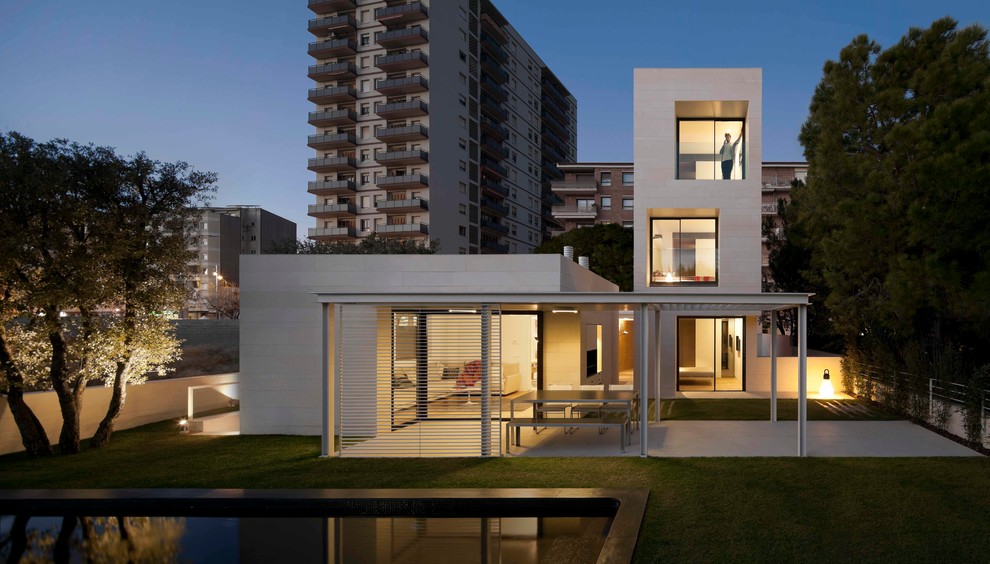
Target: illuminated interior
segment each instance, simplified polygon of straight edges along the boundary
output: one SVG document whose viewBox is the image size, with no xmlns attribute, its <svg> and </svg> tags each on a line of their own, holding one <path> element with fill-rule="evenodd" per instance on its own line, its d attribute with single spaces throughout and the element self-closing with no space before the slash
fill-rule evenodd
<svg viewBox="0 0 990 564">
<path fill-rule="evenodd" d="M 744 391 L 743 369 L 745 360 L 743 341 L 744 318 L 679 318 L 678 323 L 678 391 Z"/>
<path fill-rule="evenodd" d="M 717 224 L 715 219 L 662 219 L 656 218 L 651 220 L 651 283 L 655 285 L 693 283 L 717 283 Z"/>
<path fill-rule="evenodd" d="M 741 119 L 730 120 L 718 119 L 680 119 L 678 123 L 678 178 L 704 180 L 723 179 L 722 150 L 725 143 L 725 134 L 729 133 L 730 139 L 728 147 L 732 157 L 732 166 L 727 170 L 729 180 L 745 179 L 743 127 L 744 123 Z"/>
</svg>

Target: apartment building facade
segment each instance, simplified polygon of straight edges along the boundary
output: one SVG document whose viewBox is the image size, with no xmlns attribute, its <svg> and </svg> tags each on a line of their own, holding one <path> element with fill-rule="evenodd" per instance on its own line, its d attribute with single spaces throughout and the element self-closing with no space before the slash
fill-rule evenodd
<svg viewBox="0 0 990 564">
<path fill-rule="evenodd" d="M 316 152 L 307 165 L 316 178 L 307 187 L 315 199 L 308 212 L 317 224 L 307 234 L 316 241 L 353 241 L 372 235 L 439 241 L 442 254 L 527 253 L 542 242 L 554 224 L 550 183 L 562 176 L 555 163 L 576 160 L 576 101 L 554 74 L 489 0 L 451 0 L 442 2 L 363 0 L 309 0 L 308 6 L 315 15 L 307 27 L 315 37 L 307 52 L 315 59 L 307 74 L 315 83 L 307 97 L 315 106 L 308 119 L 315 130 L 307 144 Z"/>
<path fill-rule="evenodd" d="M 552 210 L 554 216 L 561 225 L 551 233 L 556 235 L 577 228 L 601 224 L 619 224 L 629 228 L 633 227 L 634 191 L 634 163 L 616 162 L 588 162 L 584 163 L 558 163 L 558 167 L 564 175 L 564 179 L 551 182 L 551 188 L 557 199 Z M 789 201 L 792 183 L 795 179 L 806 181 L 808 164 L 800 161 L 762 162 L 761 216 L 771 218 L 779 235 L 783 234 L 777 214 L 779 200 Z M 768 261 L 769 251 L 764 236 L 761 254 L 761 263 L 764 280 L 768 277 Z"/>
<path fill-rule="evenodd" d="M 563 179 L 551 182 L 551 189 L 558 199 L 552 209 L 553 216 L 560 222 L 560 227 L 554 234 L 569 231 L 576 228 L 600 224 L 618 224 L 632 229 L 633 223 L 634 191 L 634 172 L 632 163 L 592 163 L 559 163 L 558 167 L 564 175 Z"/>
<path fill-rule="evenodd" d="M 240 255 L 266 254 L 271 252 L 278 246 L 295 240 L 297 225 L 293 222 L 256 206 L 203 207 L 189 250 L 195 252 L 194 258 L 188 265 L 187 289 L 188 297 L 181 317 L 194 319 L 211 317 L 215 302 L 226 292 L 225 288 L 237 288 L 240 283 Z"/>
<path fill-rule="evenodd" d="M 808 162 L 790 161 L 792 162 L 764 162 L 762 169 L 762 192 L 761 213 L 764 218 L 770 218 L 773 223 L 773 228 L 779 236 L 784 235 L 783 228 L 777 215 L 779 202 L 781 199 L 786 203 L 790 201 L 791 188 L 793 180 L 807 181 Z M 764 237 L 761 260 L 764 280 L 769 280 L 769 250 Z"/>
</svg>

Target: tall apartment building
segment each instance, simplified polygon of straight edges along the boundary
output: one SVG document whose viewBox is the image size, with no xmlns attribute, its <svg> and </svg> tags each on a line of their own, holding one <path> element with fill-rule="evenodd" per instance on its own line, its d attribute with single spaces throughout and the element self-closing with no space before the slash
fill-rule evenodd
<svg viewBox="0 0 990 564">
<path fill-rule="evenodd" d="M 316 130 L 307 143 L 316 153 L 307 166 L 316 176 L 307 189 L 316 198 L 308 213 L 317 223 L 309 232 L 311 239 L 353 241 L 370 235 L 439 240 L 441 254 L 526 253 L 542 242 L 553 224 L 551 181 L 562 177 L 555 163 L 576 160 L 576 100 L 489 0 L 446 0 L 434 3 L 385 0 L 309 0 L 308 7 L 316 14 L 307 27 L 316 38 L 307 51 L 316 60 L 307 73 L 316 83 L 307 96 L 316 106 L 308 121 Z"/>
<path fill-rule="evenodd" d="M 557 165 L 564 175 L 564 179 L 551 182 L 551 190 L 560 199 L 552 208 L 552 214 L 561 223 L 560 230 L 555 230 L 554 235 L 574 229 L 598 224 L 615 223 L 629 228 L 633 227 L 634 185 L 634 171 L 632 163 L 562 163 Z"/>
<path fill-rule="evenodd" d="M 223 287 L 239 286 L 240 254 L 265 254 L 271 252 L 275 246 L 296 240 L 296 223 L 256 206 L 203 207 L 190 249 L 195 252 L 195 258 L 188 265 L 189 277 L 187 283 L 189 294 L 182 316 L 189 318 L 209 317 L 211 308 L 209 301 L 218 295 Z"/>
</svg>

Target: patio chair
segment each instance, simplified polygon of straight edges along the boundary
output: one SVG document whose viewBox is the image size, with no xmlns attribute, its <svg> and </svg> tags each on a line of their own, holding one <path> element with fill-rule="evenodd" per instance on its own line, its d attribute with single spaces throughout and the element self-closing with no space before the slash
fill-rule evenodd
<svg viewBox="0 0 990 564">
<path fill-rule="evenodd" d="M 555 413 L 560 415 L 560 417 L 566 418 L 568 409 L 572 407 L 570 404 L 554 403 L 547 404 L 534 404 L 534 417 L 541 416 L 547 416 Z M 573 390 L 573 385 L 569 384 L 549 384 L 544 387 L 548 390 L 563 390 L 568 391 Z M 538 429 L 534 426 L 533 431 L 538 434 L 547 428 L 545 427 Z M 565 434 L 568 434 L 568 429 L 565 428 Z"/>
</svg>

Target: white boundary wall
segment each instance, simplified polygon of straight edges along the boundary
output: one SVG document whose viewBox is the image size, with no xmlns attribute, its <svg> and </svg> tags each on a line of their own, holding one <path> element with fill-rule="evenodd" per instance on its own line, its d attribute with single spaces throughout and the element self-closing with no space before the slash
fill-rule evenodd
<svg viewBox="0 0 990 564">
<path fill-rule="evenodd" d="M 238 373 L 221 374 L 152 381 L 144 384 L 128 386 L 125 406 L 115 424 L 115 430 L 122 430 L 171 418 L 178 419 L 185 416 L 187 408 L 187 389 L 192 386 L 213 385 L 238 382 Z M 57 443 L 62 423 L 57 396 L 53 391 L 25 393 L 26 401 L 43 425 L 51 442 Z M 81 415 L 81 436 L 87 439 L 93 435 L 106 412 L 112 393 L 112 388 L 97 386 L 86 388 L 83 398 L 83 407 Z M 20 434 L 5 398 L 0 398 L 0 455 L 23 451 Z M 229 398 L 213 390 L 197 390 L 196 401 L 197 411 L 205 411 L 228 406 Z"/>
</svg>

